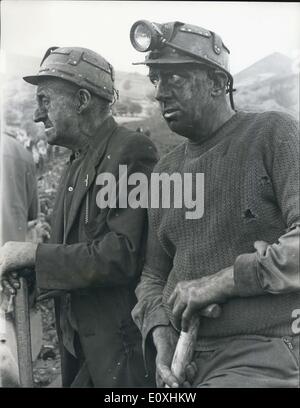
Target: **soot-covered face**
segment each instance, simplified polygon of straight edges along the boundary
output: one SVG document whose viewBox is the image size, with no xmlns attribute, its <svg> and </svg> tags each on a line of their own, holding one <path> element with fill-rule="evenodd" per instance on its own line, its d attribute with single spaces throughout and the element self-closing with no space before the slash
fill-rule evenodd
<svg viewBox="0 0 300 408">
<path fill-rule="evenodd" d="M 149 75 L 151 82 L 156 86 L 156 98 L 160 104 L 162 114 L 168 125 L 171 130 L 183 136 L 190 138 L 195 131 L 200 125 L 210 108 L 212 101 L 211 91 L 213 82 L 209 79 L 207 69 L 201 65 L 197 66 L 185 64 L 171 64 L 157 67 L 150 67 Z"/>
</svg>

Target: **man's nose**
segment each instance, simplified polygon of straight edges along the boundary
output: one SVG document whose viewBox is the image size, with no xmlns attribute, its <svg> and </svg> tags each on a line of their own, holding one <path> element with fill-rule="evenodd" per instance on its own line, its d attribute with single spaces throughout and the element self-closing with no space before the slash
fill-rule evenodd
<svg viewBox="0 0 300 408">
<path fill-rule="evenodd" d="M 47 114 L 45 110 L 40 108 L 37 108 L 34 113 L 34 116 L 33 119 L 35 123 L 43 121 L 47 118 Z"/>
<path fill-rule="evenodd" d="M 161 102 L 170 97 L 171 93 L 169 86 L 161 80 L 160 80 L 157 85 L 156 87 L 155 98 L 156 100 Z"/>
</svg>

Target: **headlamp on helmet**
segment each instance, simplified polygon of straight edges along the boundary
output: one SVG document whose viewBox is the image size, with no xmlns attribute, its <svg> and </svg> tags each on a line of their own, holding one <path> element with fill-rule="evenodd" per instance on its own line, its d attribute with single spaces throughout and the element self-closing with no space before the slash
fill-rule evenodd
<svg viewBox="0 0 300 408">
<path fill-rule="evenodd" d="M 139 20 L 133 24 L 130 33 L 130 39 L 133 46 L 136 50 L 140 52 L 144 52 L 158 50 L 162 48 L 167 45 L 172 47 L 180 51 L 185 51 L 179 47 L 175 44 L 169 42 L 172 36 L 174 29 L 177 25 L 181 25 L 184 23 L 177 22 L 161 24 L 156 23 L 145 20 Z"/>
<path fill-rule="evenodd" d="M 140 20 L 135 22 L 132 27 L 130 33 L 130 39 L 133 46 L 136 50 L 142 52 L 146 52 L 154 49 L 159 48 L 160 43 L 164 40 L 162 32 L 157 24 L 150 22 L 146 20 Z"/>
<path fill-rule="evenodd" d="M 136 50 L 140 52 L 148 52 L 143 62 L 137 63 L 133 65 L 144 64 L 150 67 L 155 66 L 160 66 L 164 64 L 203 64 L 212 68 L 220 70 L 226 74 L 228 78 L 228 88 L 227 90 L 230 95 L 230 101 L 233 108 L 234 106 L 232 95 L 233 89 L 233 79 L 229 69 L 229 51 L 220 38 L 216 33 L 198 26 L 183 23 L 178 21 L 165 23 L 162 24 L 150 22 L 146 20 L 139 20 L 133 24 L 130 33 L 130 39 L 131 43 Z"/>
</svg>

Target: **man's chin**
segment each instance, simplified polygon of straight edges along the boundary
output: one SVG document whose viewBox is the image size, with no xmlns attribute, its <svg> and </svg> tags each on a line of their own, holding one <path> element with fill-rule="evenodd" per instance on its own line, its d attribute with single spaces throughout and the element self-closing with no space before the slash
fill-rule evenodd
<svg viewBox="0 0 300 408">
<path fill-rule="evenodd" d="M 184 136 L 184 126 L 182 126 L 181 122 L 177 120 L 166 120 L 167 123 L 170 130 L 180 135 Z"/>
<path fill-rule="evenodd" d="M 57 134 L 55 129 L 52 127 L 53 128 L 49 128 L 45 129 L 45 134 L 47 139 L 47 143 L 51 145 L 57 144 L 55 142 L 57 138 Z"/>
</svg>

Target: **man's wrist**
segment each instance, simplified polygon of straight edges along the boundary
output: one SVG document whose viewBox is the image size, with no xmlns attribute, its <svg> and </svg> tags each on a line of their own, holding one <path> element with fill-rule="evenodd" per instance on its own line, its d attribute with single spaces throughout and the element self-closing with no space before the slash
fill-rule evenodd
<svg viewBox="0 0 300 408">
<path fill-rule="evenodd" d="M 157 343 L 159 343 L 161 339 L 165 337 L 166 335 L 166 333 L 169 329 L 169 325 L 157 325 L 159 326 L 155 326 L 152 330 L 152 337 L 154 345 L 157 346 Z"/>
<path fill-rule="evenodd" d="M 36 258 L 37 248 L 38 244 L 31 242 L 21 242 L 23 243 L 16 242 L 17 263 L 20 267 L 17 269 L 24 267 L 24 268 L 33 269 L 35 268 Z"/>
<path fill-rule="evenodd" d="M 234 268 L 235 267 L 231 266 L 220 271 L 220 275 L 222 276 L 223 286 L 222 291 L 224 294 L 226 298 L 230 298 L 238 296 L 238 293 L 237 288 L 235 284 L 234 273 Z"/>
<path fill-rule="evenodd" d="M 29 248 L 29 252 L 28 263 L 29 263 L 28 267 L 34 267 L 36 262 L 36 256 L 38 244 L 36 243 L 27 243 L 30 244 Z"/>
</svg>

